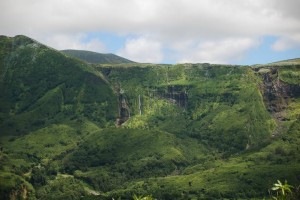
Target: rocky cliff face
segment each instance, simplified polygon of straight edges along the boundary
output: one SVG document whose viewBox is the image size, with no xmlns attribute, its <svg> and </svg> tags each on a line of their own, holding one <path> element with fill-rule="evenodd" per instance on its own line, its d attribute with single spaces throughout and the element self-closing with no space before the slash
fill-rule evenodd
<svg viewBox="0 0 300 200">
<path fill-rule="evenodd" d="M 273 68 L 270 68 L 268 72 L 263 74 L 263 84 L 262 86 L 264 99 L 268 108 L 268 109 L 271 113 L 278 112 L 283 111 L 281 110 L 285 109 L 289 99 L 289 85 L 281 81 L 278 76 L 278 70 Z"/>
<path fill-rule="evenodd" d="M 288 83 L 284 81 L 280 78 L 280 68 L 271 67 L 269 68 L 255 68 L 254 71 L 262 76 L 262 83 L 260 87 L 263 95 L 265 104 L 268 110 L 273 116 L 274 117 L 279 120 L 282 121 L 286 120 L 283 115 L 282 112 L 285 110 L 292 99 L 300 97 L 300 83 L 298 84 L 294 84 Z"/>
<path fill-rule="evenodd" d="M 155 90 L 154 91 L 154 95 L 167 100 L 170 102 L 175 104 L 181 107 L 186 108 L 188 103 L 188 89 L 190 89 L 186 86 L 176 85 L 172 85 L 162 88 L 158 88 Z"/>
<path fill-rule="evenodd" d="M 127 102 L 125 95 L 120 93 L 119 95 L 118 108 L 119 115 L 116 120 L 116 125 L 117 127 L 121 125 L 125 122 L 130 118 L 130 109 L 128 104 L 128 100 Z"/>
</svg>

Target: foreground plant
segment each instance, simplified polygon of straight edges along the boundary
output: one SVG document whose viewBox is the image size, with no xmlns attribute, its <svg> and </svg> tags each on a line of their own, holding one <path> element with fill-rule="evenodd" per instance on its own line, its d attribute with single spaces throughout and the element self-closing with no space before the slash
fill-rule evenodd
<svg viewBox="0 0 300 200">
<path fill-rule="evenodd" d="M 144 196 L 138 196 L 134 194 L 133 196 L 133 200 L 155 200 L 155 199 L 151 197 L 153 196 L 150 195 L 142 197 Z"/>
<path fill-rule="evenodd" d="M 279 200 L 292 199 L 293 193 L 291 189 L 294 187 L 290 185 L 286 182 L 288 181 L 286 179 L 284 184 L 281 184 L 283 183 L 279 180 L 277 180 L 277 184 L 276 182 L 273 187 L 271 189 L 274 191 L 276 191 L 276 197 L 272 196 L 274 198 L 272 199 Z"/>
</svg>

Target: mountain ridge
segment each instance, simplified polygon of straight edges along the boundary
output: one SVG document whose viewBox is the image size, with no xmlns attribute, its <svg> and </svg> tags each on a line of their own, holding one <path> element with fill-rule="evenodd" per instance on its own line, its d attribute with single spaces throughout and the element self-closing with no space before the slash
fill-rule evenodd
<svg viewBox="0 0 300 200">
<path fill-rule="evenodd" d="M 104 54 L 90 51 L 82 50 L 76 50 L 68 49 L 66 50 L 60 50 L 67 55 L 80 59 L 89 63 L 96 64 L 112 64 L 131 63 L 135 63 L 135 62 L 111 53 Z"/>
</svg>

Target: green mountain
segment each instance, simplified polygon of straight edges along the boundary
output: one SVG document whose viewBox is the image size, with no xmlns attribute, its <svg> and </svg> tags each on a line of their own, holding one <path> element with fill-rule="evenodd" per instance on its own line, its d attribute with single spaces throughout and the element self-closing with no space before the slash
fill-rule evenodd
<svg viewBox="0 0 300 200">
<path fill-rule="evenodd" d="M 146 196 L 151 195 L 158 199 L 261 199 L 270 197 L 269 190 L 277 180 L 288 180 L 289 184 L 296 186 L 300 185 L 300 65 L 294 62 L 251 66 L 196 64 L 162 65 L 133 63 L 111 64 L 89 64 L 43 45 L 25 36 L 17 36 L 13 38 L 1 36 L 0 41 L 0 170 L 0 195 L 5 199 L 110 199 L 114 198 L 131 199 L 134 194 Z M 294 196 L 296 200 L 299 194 L 295 192 Z"/>
<path fill-rule="evenodd" d="M 53 122 L 60 118 L 71 117 L 81 115 L 95 121 L 102 126 L 116 117 L 117 105 L 117 101 L 114 93 L 111 87 L 103 75 L 83 62 L 78 61 L 67 57 L 57 51 L 47 47 L 24 36 L 18 36 L 12 38 L 1 36 L 1 77 L 0 84 L 1 98 L 1 126 L 3 129 L 3 134 L 15 135 L 26 134 L 27 132 Z"/>
<path fill-rule="evenodd" d="M 88 51 L 80 50 L 64 50 L 60 51 L 67 55 L 73 57 L 80 59 L 89 63 L 98 64 L 108 64 L 106 63 L 113 64 L 130 63 L 134 63 L 134 62 L 122 57 L 112 54 L 105 54 Z"/>
</svg>

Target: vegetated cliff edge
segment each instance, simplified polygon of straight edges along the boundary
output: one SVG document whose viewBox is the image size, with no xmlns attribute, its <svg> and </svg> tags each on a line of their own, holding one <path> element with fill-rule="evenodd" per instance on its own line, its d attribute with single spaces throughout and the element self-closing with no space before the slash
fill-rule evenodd
<svg viewBox="0 0 300 200">
<path fill-rule="evenodd" d="M 126 108 L 121 106 L 121 108 L 130 111 L 132 117 L 123 125 L 127 127 L 142 128 L 147 129 L 156 128 L 160 128 L 171 133 L 188 135 L 203 141 L 220 149 L 233 152 L 242 150 L 251 146 L 255 146 L 270 136 L 275 124 L 265 107 L 264 102 L 257 84 L 260 78 L 254 74 L 250 67 L 201 64 L 159 65 L 140 65 L 136 64 L 129 67 L 117 65 L 113 66 L 98 66 L 98 68 L 117 89 L 118 91 L 122 91 L 122 101 L 126 101 Z M 129 118 L 126 113 L 125 119 Z"/>
<path fill-rule="evenodd" d="M 266 66 L 256 67 L 252 68 L 262 79 L 262 83 L 260 84 L 260 88 L 263 96 L 266 107 L 276 121 L 277 123 L 277 129 L 273 132 L 273 136 L 277 135 L 284 131 L 287 127 L 283 127 L 288 123 L 300 117 L 297 107 L 291 107 L 297 104 L 297 100 L 300 96 L 300 72 L 299 65 L 296 61 L 298 59 L 293 59 L 294 62 L 278 62 L 282 64 L 271 64 Z"/>
</svg>

